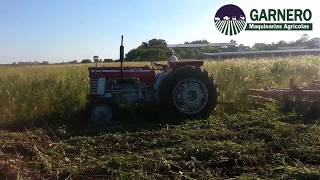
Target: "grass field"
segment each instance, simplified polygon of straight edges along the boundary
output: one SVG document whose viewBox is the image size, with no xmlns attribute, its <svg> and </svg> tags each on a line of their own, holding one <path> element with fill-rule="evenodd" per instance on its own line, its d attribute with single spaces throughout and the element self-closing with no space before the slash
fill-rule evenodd
<svg viewBox="0 0 320 180">
<path fill-rule="evenodd" d="M 234 101 L 232 106 L 219 105 L 217 109 L 208 119 L 195 121 L 180 121 L 154 109 L 124 109 L 118 126 L 110 128 L 103 128 L 81 123 L 84 119 L 83 111 L 88 90 L 89 80 L 87 76 L 87 65 L 43 65 L 21 66 L 0 66 L 0 149 L 0 175 L 15 176 L 25 179 L 43 178 L 64 179 L 69 177 L 78 178 L 106 178 L 112 176 L 127 178 L 185 178 L 189 179 L 216 178 L 275 178 L 290 179 L 295 178 L 316 179 L 320 178 L 320 123 L 314 119 L 307 119 L 296 113 L 282 113 L 273 105 L 253 107 L 246 103 L 246 91 L 250 88 L 262 88 L 268 86 L 287 87 L 291 77 L 302 85 L 320 77 L 320 57 L 312 56 L 301 56 L 284 58 L 270 58 L 254 60 L 246 59 L 227 60 L 222 62 L 206 61 L 204 68 L 214 75 L 219 87 L 221 101 Z M 128 65 L 141 65 L 146 63 L 128 63 Z"/>
</svg>

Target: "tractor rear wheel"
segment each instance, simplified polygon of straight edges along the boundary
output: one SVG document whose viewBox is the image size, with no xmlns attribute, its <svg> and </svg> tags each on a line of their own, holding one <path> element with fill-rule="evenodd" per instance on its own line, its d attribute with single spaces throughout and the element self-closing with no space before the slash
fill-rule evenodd
<svg viewBox="0 0 320 180">
<path fill-rule="evenodd" d="M 216 84 L 213 78 L 209 74 L 209 73 L 201 68 L 199 68 L 192 66 L 185 66 L 174 70 L 165 77 L 160 86 L 159 94 L 159 98 L 160 104 L 166 108 L 173 109 L 181 115 L 188 118 L 207 118 L 215 107 L 217 103 L 218 99 L 218 89 Z"/>
</svg>

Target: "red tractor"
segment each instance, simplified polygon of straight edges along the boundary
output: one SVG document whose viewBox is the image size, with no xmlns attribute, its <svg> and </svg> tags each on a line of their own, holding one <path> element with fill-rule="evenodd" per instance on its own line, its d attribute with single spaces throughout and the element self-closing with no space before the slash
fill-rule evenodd
<svg viewBox="0 0 320 180">
<path fill-rule="evenodd" d="M 159 64 L 153 61 L 151 63 L 151 67 L 147 66 L 135 67 L 123 67 L 124 54 L 123 37 L 122 37 L 120 49 L 120 67 L 89 67 L 90 87 L 90 93 L 87 97 L 88 101 L 89 119 L 96 124 L 111 124 L 114 115 L 113 108 L 121 104 L 136 104 L 159 105 L 163 108 L 165 108 L 171 112 L 173 111 L 187 118 L 199 118 L 206 117 L 210 114 L 211 110 L 215 108 L 218 98 L 218 89 L 214 80 L 206 70 L 202 69 L 203 61 L 179 61 L 170 63 L 170 71 L 167 71 L 166 65 Z M 159 74 L 164 72 L 165 76 L 161 78 Z M 155 87 L 155 84 L 159 84 L 159 87 Z"/>
</svg>

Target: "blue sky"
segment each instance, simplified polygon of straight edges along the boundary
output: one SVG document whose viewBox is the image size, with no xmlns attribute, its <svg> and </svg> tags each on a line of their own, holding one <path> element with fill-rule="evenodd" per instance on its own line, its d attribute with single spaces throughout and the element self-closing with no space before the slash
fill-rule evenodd
<svg viewBox="0 0 320 180">
<path fill-rule="evenodd" d="M 4 0 L 0 0 L 0 63 L 10 63 L 14 61 L 48 60 L 52 62 L 68 61 L 76 59 L 92 58 L 93 55 L 98 55 L 102 58 L 118 58 L 119 43 L 121 34 L 125 35 L 125 49 L 127 51 L 140 45 L 142 41 L 146 41 L 153 38 L 163 38 L 169 43 L 181 43 L 198 39 L 206 39 L 212 42 L 227 42 L 234 38 L 240 43 L 251 44 L 255 42 L 268 42 L 279 39 L 290 40 L 297 39 L 303 32 L 293 32 L 284 34 L 278 33 L 276 39 L 271 37 L 267 38 L 261 34 L 249 34 L 246 32 L 233 37 L 224 36 L 218 32 L 214 26 L 213 17 L 218 8 L 225 4 L 232 3 L 239 5 L 246 11 L 250 7 L 261 6 L 261 1 L 247 0 L 245 4 L 237 0 L 227 1 L 200 0 L 196 1 L 192 0 L 113 0 Z M 288 1 L 282 5 L 287 7 L 289 2 L 292 7 L 300 8 L 300 5 L 310 6 L 315 18 L 317 18 L 317 1 L 308 1 L 311 3 L 303 3 L 300 1 Z M 319 26 L 315 26 L 314 32 L 311 32 L 311 37 L 317 35 L 319 31 Z"/>
</svg>

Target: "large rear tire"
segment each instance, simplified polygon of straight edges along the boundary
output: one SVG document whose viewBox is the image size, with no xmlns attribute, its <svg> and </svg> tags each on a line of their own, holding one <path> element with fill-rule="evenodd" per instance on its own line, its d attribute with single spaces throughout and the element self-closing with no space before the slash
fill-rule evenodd
<svg viewBox="0 0 320 180">
<path fill-rule="evenodd" d="M 162 106 L 168 110 L 173 110 L 184 117 L 194 119 L 203 118 L 207 118 L 215 107 L 218 101 L 218 89 L 214 79 L 209 74 L 209 73 L 201 68 L 199 68 L 192 66 L 184 66 L 174 70 L 165 77 L 160 86 L 159 93 L 159 101 Z"/>
</svg>

